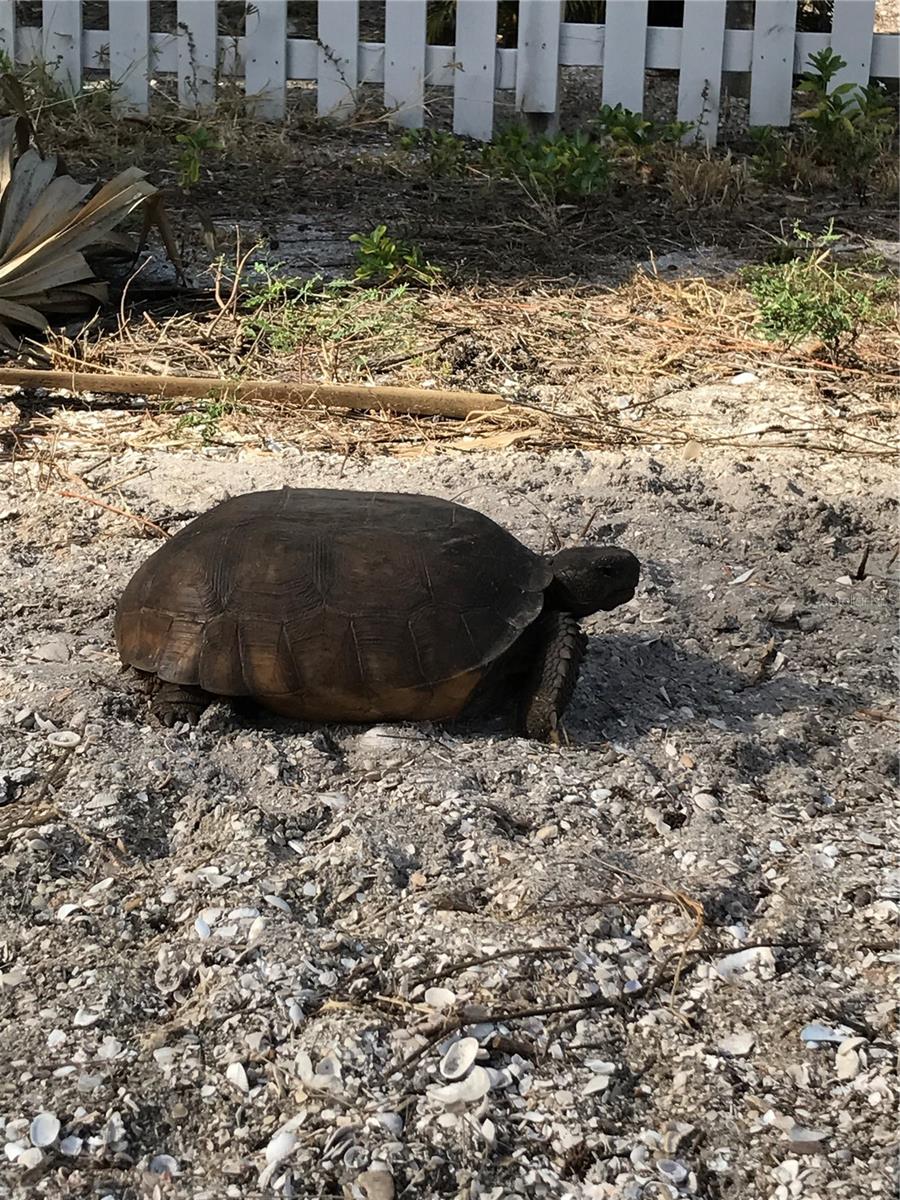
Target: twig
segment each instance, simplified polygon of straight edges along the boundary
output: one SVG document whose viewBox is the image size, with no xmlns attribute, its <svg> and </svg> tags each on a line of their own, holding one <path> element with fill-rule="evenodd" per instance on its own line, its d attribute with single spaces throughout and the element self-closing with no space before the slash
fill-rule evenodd
<svg viewBox="0 0 900 1200">
<path fill-rule="evenodd" d="M 127 510 L 113 506 L 96 498 L 79 493 L 68 491 L 63 491 L 59 493 L 62 497 L 74 499 L 102 508 L 112 513 L 134 521 L 147 528 L 166 539 L 170 538 L 171 534 L 160 526 L 146 518 L 140 516 Z"/>
<path fill-rule="evenodd" d="M 465 959 L 451 964 L 436 974 L 416 980 L 417 986 L 426 983 L 431 984 L 455 975 L 474 967 L 490 964 L 495 961 L 516 957 L 524 957 L 528 958 L 566 954 L 572 954 L 572 945 L 551 945 L 535 947 L 516 947 L 495 952 L 491 954 Z"/>
</svg>

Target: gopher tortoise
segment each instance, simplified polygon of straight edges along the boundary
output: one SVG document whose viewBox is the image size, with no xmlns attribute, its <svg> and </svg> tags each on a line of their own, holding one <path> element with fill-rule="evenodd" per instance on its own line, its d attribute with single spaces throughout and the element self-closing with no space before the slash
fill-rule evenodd
<svg viewBox="0 0 900 1200">
<path fill-rule="evenodd" d="M 281 716 L 308 721 L 356 722 L 445 720 L 482 713 L 516 699 L 519 731 L 536 739 L 557 741 L 559 723 L 573 692 L 587 642 L 578 619 L 631 599 L 639 577 L 639 561 L 626 550 L 606 546 L 569 548 L 547 557 L 534 553 L 491 519 L 462 505 L 431 496 L 342 490 L 285 488 L 236 496 L 193 520 L 144 562 L 123 591 L 114 620 L 117 644 L 122 663 L 152 676 L 153 712 L 166 723 L 196 719 L 213 697 L 249 697 Z"/>
</svg>

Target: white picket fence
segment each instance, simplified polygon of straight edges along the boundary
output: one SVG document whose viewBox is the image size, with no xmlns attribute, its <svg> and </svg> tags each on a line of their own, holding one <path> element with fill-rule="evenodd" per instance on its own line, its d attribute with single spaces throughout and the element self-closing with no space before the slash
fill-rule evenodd
<svg viewBox="0 0 900 1200">
<path fill-rule="evenodd" d="M 900 73 L 900 35 L 873 33 L 875 0 L 835 0 L 832 33 L 797 33 L 795 0 L 756 0 L 753 30 L 726 29 L 726 0 L 685 0 L 683 28 L 648 27 L 646 0 L 607 0 L 605 25 L 565 23 L 561 0 L 520 0 L 518 49 L 498 49 L 496 0 L 458 0 L 455 46 L 432 46 L 426 42 L 426 0 L 385 0 L 385 43 L 360 42 L 358 0 L 318 0 L 318 39 L 288 38 L 286 0 L 253 0 L 247 6 L 243 37 L 218 36 L 216 0 L 178 0 L 176 33 L 159 33 L 151 29 L 149 0 L 109 0 L 109 30 L 83 29 L 80 0 L 42 0 L 42 27 L 16 27 L 14 0 L 0 0 L 0 47 L 19 64 L 44 61 L 70 95 L 80 91 L 86 70 L 108 72 L 115 86 L 114 102 L 122 112 L 147 112 L 152 77 L 177 76 L 179 100 L 186 109 L 202 110 L 215 103 L 218 78 L 242 76 L 262 118 L 277 120 L 285 113 L 288 80 L 315 81 L 319 115 L 339 120 L 352 114 L 362 84 L 382 85 L 385 106 L 397 126 L 421 127 L 426 119 L 426 97 L 434 87 L 453 89 L 453 131 L 488 141 L 492 135 L 496 91 L 514 92 L 518 112 L 545 115 L 552 121 L 558 109 L 561 67 L 603 67 L 602 102 L 642 111 L 647 69 L 678 71 L 678 118 L 699 125 L 708 144 L 716 141 L 723 72 L 751 73 L 750 124 L 788 125 L 794 76 L 806 68 L 810 54 L 829 45 L 848 62 L 840 81 L 868 82 L 871 77 L 896 78 Z"/>
</svg>

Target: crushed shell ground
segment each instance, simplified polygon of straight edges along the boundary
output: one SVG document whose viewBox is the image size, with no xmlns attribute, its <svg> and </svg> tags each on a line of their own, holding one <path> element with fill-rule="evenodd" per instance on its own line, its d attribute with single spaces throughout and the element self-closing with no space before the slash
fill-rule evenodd
<svg viewBox="0 0 900 1200">
<path fill-rule="evenodd" d="M 11 1197 L 224 1200 L 270 1196 L 629 1200 L 695 1195 L 710 1200 L 862 1200 L 890 1194 L 897 1103 L 893 1043 L 898 1003 L 897 713 L 889 653 L 896 612 L 896 505 L 891 467 L 845 459 L 705 452 L 690 462 L 672 452 L 433 455 L 410 460 L 216 451 L 186 454 L 134 453 L 91 470 L 92 488 L 132 477 L 109 497 L 171 530 L 229 493 L 293 483 L 420 490 L 461 499 L 503 522 L 533 548 L 590 533 L 632 548 L 645 564 L 638 596 L 624 608 L 586 622 L 591 647 L 559 750 L 512 737 L 501 720 L 475 728 L 303 729 L 217 704 L 196 730 L 156 728 L 115 660 L 110 618 L 119 589 L 156 543 L 138 524 L 41 488 L 26 462 L 0 468 L 0 1095 L 0 1192 Z"/>
</svg>

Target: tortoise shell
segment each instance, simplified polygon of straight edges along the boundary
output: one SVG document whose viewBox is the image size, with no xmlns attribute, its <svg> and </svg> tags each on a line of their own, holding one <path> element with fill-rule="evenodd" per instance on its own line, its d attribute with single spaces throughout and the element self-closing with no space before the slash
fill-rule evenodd
<svg viewBox="0 0 900 1200">
<path fill-rule="evenodd" d="M 114 629 L 122 662 L 171 684 L 191 685 L 225 697 L 250 696 L 279 714 L 298 719 L 344 721 L 445 719 L 460 715 L 489 667 L 508 651 L 540 613 L 552 574 L 550 565 L 489 518 L 459 504 L 430 496 L 340 490 L 287 488 L 235 496 L 195 519 L 146 560 L 127 585 L 118 604 Z"/>
</svg>

